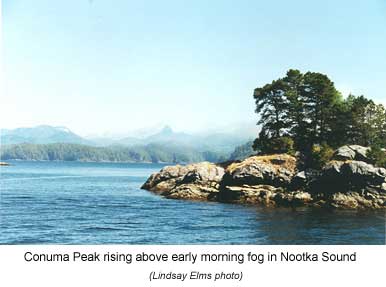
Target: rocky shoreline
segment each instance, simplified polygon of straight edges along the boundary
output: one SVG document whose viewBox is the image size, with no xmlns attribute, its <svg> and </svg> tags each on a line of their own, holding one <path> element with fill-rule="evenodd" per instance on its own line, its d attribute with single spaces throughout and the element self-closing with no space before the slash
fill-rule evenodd
<svg viewBox="0 0 386 287">
<path fill-rule="evenodd" d="M 206 162 L 191 164 L 184 166 L 178 165 L 164 167 L 161 171 L 150 176 L 141 188 L 154 192 L 166 198 L 248 204 L 262 204 L 268 206 L 305 206 L 356 209 L 386 209 L 386 169 L 372 165 L 366 155 L 367 148 L 355 145 L 340 147 L 335 153 L 333 159 L 320 170 L 302 170 L 300 160 L 296 157 L 285 154 L 254 156 L 249 157 L 244 160 L 217 164 Z"/>
</svg>

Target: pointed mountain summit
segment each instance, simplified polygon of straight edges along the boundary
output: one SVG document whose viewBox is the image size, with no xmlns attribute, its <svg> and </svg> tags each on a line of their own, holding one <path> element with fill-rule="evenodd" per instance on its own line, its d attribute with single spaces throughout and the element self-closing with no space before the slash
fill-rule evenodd
<svg viewBox="0 0 386 287">
<path fill-rule="evenodd" d="M 173 133 L 173 132 L 172 128 L 168 125 L 167 125 L 165 126 L 164 126 L 162 130 L 161 130 L 159 134 L 168 135 L 174 134 Z"/>
<path fill-rule="evenodd" d="M 171 142 L 175 144 L 188 144 L 189 142 L 193 137 L 193 136 L 186 133 L 180 132 L 174 132 L 172 128 L 167 125 L 162 128 L 162 130 L 155 134 L 150 136 L 145 139 L 147 143 L 166 143 Z"/>
</svg>

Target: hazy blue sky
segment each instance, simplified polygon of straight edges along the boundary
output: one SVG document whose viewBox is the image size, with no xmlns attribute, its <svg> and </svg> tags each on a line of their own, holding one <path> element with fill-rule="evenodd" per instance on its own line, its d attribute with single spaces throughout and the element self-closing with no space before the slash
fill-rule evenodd
<svg viewBox="0 0 386 287">
<path fill-rule="evenodd" d="M 327 73 L 343 93 L 364 94 L 380 102 L 386 103 L 386 0 L 323 0 L 319 1 L 299 0 L 231 1 L 221 0 L 164 1 L 50 0 L 2 0 L 4 87 L 1 97 L 0 126 L 9 128 L 41 124 L 64 125 L 83 135 L 107 132 L 122 132 L 159 123 L 168 123 L 177 129 L 190 131 L 237 122 L 256 120 L 252 95 L 254 88 L 281 76 L 290 68 Z"/>
</svg>

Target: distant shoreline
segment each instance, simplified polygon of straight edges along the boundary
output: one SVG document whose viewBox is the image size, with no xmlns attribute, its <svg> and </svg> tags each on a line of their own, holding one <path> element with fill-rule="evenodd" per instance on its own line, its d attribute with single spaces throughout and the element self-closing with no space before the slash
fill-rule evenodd
<svg viewBox="0 0 386 287">
<path fill-rule="evenodd" d="M 84 145 L 64 143 L 44 144 L 20 144 L 0 146 L 0 160 L 5 161 L 13 160 L 66 161 L 97 162 L 127 162 L 132 163 L 137 162 L 160 163 L 187 163 L 205 161 L 217 162 L 224 161 L 229 155 L 210 151 L 200 151 L 185 146 L 181 146 L 170 144 L 151 144 L 144 146 L 134 146 L 130 147 L 122 146 L 98 147 Z"/>
<path fill-rule="evenodd" d="M 167 165 L 168 164 L 172 165 L 179 164 L 184 165 L 189 163 L 180 163 L 164 162 L 160 162 L 140 161 L 90 161 L 72 160 L 74 161 L 66 160 L 43 160 L 23 159 L 9 159 L 11 160 L 7 160 L 7 162 L 0 162 L 0 166 L 8 166 L 13 165 L 9 163 L 18 162 L 64 162 L 69 163 L 73 162 L 82 163 L 124 163 L 137 164 L 135 163 L 142 164 L 163 164 Z"/>
</svg>

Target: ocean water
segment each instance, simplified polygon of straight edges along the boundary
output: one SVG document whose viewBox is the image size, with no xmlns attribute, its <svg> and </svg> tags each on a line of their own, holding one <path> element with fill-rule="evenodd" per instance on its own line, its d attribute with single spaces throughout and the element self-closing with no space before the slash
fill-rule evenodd
<svg viewBox="0 0 386 287">
<path fill-rule="evenodd" d="M 385 212 L 369 212 L 322 210 L 306 208 L 272 208 L 216 203 L 194 202 L 166 199 L 141 189 L 141 185 L 151 173 L 158 171 L 163 166 L 158 164 L 90 163 L 68 162 L 34 162 L 14 161 L 12 166 L 1 167 L 0 188 L 0 244 L 7 244 L 385 244 Z"/>
</svg>

